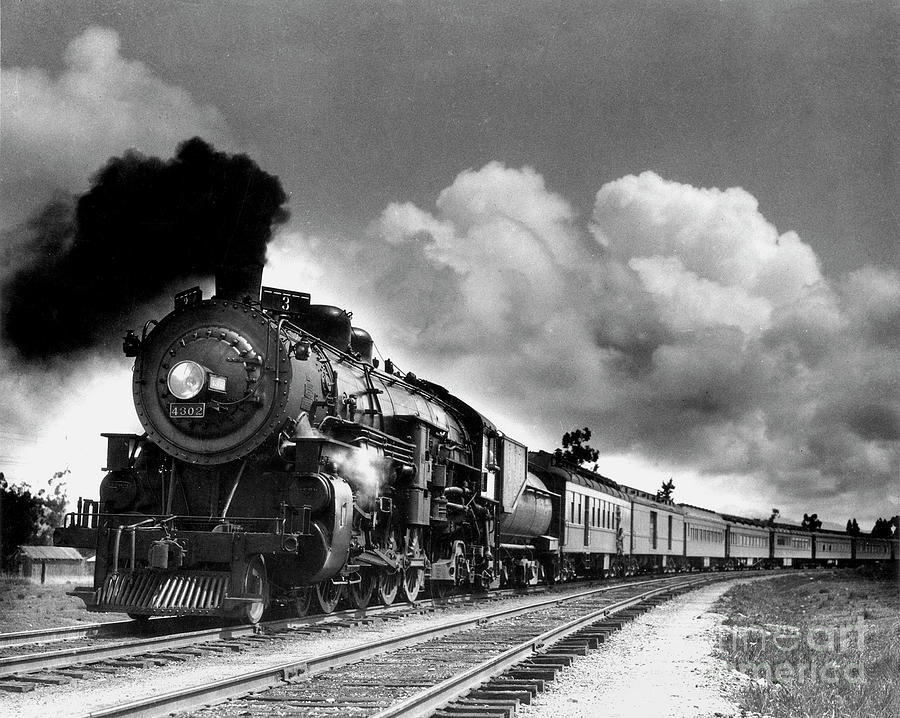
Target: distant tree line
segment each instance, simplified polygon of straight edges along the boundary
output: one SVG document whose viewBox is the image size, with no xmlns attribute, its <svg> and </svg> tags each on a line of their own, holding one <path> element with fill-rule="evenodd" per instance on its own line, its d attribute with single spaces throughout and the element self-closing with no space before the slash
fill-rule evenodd
<svg viewBox="0 0 900 718">
<path fill-rule="evenodd" d="M 900 515 L 895 515 L 889 519 L 879 518 L 877 519 L 871 532 L 872 537 L 890 538 L 897 535 L 900 524 Z"/>
<path fill-rule="evenodd" d="M 67 469 L 54 474 L 46 489 L 33 490 L 31 486 L 25 483 L 14 485 L 7 480 L 3 472 L 0 472 L 0 567 L 5 571 L 12 570 L 15 553 L 20 545 L 51 545 L 53 529 L 62 524 L 65 513 L 66 500 L 65 483 L 61 480 L 71 472 Z"/>
</svg>

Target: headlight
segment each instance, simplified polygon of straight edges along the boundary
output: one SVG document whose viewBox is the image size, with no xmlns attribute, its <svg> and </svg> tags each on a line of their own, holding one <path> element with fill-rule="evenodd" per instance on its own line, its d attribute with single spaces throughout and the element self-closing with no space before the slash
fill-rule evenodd
<svg viewBox="0 0 900 718">
<path fill-rule="evenodd" d="M 195 397 L 203 388 L 206 377 L 206 370 L 194 361 L 181 361 L 173 366 L 168 374 L 167 385 L 170 392 L 178 399 L 185 400 Z"/>
</svg>

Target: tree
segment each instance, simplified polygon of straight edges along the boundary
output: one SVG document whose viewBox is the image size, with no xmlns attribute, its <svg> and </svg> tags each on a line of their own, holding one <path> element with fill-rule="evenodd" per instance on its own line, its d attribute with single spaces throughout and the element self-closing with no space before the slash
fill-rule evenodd
<svg viewBox="0 0 900 718">
<path fill-rule="evenodd" d="M 590 447 L 587 443 L 591 437 L 591 432 L 589 428 L 585 427 L 582 429 L 576 429 L 570 432 L 563 433 L 562 442 L 562 447 L 555 450 L 555 457 L 573 464 L 578 465 L 587 462 L 597 462 L 599 455 L 599 451 Z M 594 468 L 596 471 L 596 463 Z"/>
<path fill-rule="evenodd" d="M 675 487 L 673 479 L 670 477 L 668 481 L 664 481 L 661 486 L 660 490 L 658 490 L 656 495 L 657 501 L 668 502 L 672 501 L 672 497 Z"/>
<path fill-rule="evenodd" d="M 779 509 L 776 508 L 772 508 L 772 512 L 769 518 L 766 523 L 770 526 L 774 524 L 776 519 L 779 517 L 780 513 Z"/>
<path fill-rule="evenodd" d="M 889 538 L 897 535 L 897 529 L 900 524 L 900 515 L 896 515 L 890 519 L 878 518 L 871 532 L 872 537 Z"/>
<path fill-rule="evenodd" d="M 851 535 L 860 535 L 860 529 L 856 520 L 857 519 L 853 518 L 847 521 L 846 532 Z"/>
<path fill-rule="evenodd" d="M 812 531 L 820 529 L 822 524 L 815 513 L 808 515 L 805 513 L 800 527 Z"/>
<path fill-rule="evenodd" d="M 13 557 L 18 547 L 24 544 L 39 545 L 52 543 L 52 530 L 61 524 L 64 516 L 66 501 L 65 484 L 61 479 L 71 472 L 68 469 L 55 473 L 48 483 L 48 488 L 34 492 L 29 484 L 12 485 L 0 471 L 0 526 L 2 526 L 2 545 L 0 545 L 0 561 L 5 570 L 11 569 Z"/>
</svg>

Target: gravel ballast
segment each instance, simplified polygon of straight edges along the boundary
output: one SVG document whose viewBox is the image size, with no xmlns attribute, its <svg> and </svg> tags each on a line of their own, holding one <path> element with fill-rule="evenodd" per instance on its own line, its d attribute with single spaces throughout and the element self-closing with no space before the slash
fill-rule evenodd
<svg viewBox="0 0 900 718">
<path fill-rule="evenodd" d="M 573 663 L 531 707 L 521 706 L 516 715 L 544 718 L 590 716 L 735 716 L 742 715 L 719 690 L 727 681 L 738 681 L 738 675 L 710 656 L 714 641 L 713 632 L 722 618 L 706 611 L 735 582 L 731 581 L 703 588 L 673 600 L 627 624 L 599 649 Z M 41 687 L 27 694 L 0 693 L 0 715 L 15 714 L 17 718 L 44 718 L 48 715 L 83 715 L 92 711 L 184 687 L 299 660 L 409 632 L 424 625 L 433 625 L 453 621 L 461 614 L 486 614 L 491 608 L 464 606 L 430 615 L 410 616 L 401 620 L 337 630 L 328 635 L 288 639 L 234 653 L 208 658 L 200 657 L 151 670 L 126 669 L 112 675 L 100 675 L 57 688 Z M 509 599 L 504 605 L 512 606 L 529 599 Z"/>
<path fill-rule="evenodd" d="M 82 715 L 104 708 L 172 691 L 291 662 L 309 659 L 323 654 L 409 633 L 420 628 L 452 622 L 462 615 L 486 615 L 496 607 L 488 603 L 472 605 L 463 604 L 431 614 L 407 616 L 401 620 L 380 621 L 370 625 L 336 629 L 332 633 L 308 637 L 294 636 L 237 652 L 211 657 L 197 657 L 183 663 L 174 663 L 148 670 L 136 668 L 121 670 L 114 674 L 100 674 L 59 687 L 38 687 L 30 693 L 18 694 L 0 691 L 0 716 L 14 715 L 18 718 L 45 718 L 51 715 Z M 537 597 L 508 598 L 503 605 L 509 607 L 532 603 Z M 578 592 L 585 589 L 559 587 L 558 596 Z M 60 644 L 53 649 L 64 647 Z"/>
<path fill-rule="evenodd" d="M 704 587 L 674 599 L 639 617 L 614 634 L 603 646 L 573 663 L 530 705 L 517 710 L 517 718 L 645 718 L 714 718 L 748 716 L 727 697 L 728 690 L 741 681 L 741 677 L 714 655 L 717 629 L 724 617 L 709 611 L 717 599 L 737 582 L 729 581 Z"/>
</svg>

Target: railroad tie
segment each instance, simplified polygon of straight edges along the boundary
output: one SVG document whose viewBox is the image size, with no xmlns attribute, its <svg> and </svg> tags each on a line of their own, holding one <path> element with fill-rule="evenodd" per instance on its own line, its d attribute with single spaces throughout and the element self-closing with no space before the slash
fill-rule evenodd
<svg viewBox="0 0 900 718">
<path fill-rule="evenodd" d="M 525 680 L 508 678 L 501 676 L 490 680 L 480 686 L 480 690 L 527 690 L 533 697 L 544 690 L 544 681 Z"/>
<path fill-rule="evenodd" d="M 567 648 L 596 648 L 597 641 L 592 638 L 584 638 L 575 633 L 553 644 L 555 646 L 564 646 Z"/>
<path fill-rule="evenodd" d="M 503 675 L 508 675 L 510 678 L 548 682 L 554 680 L 557 671 L 561 667 L 555 666 L 547 666 L 539 668 L 531 668 L 520 665 L 506 671 Z"/>
<path fill-rule="evenodd" d="M 197 645 L 198 650 L 207 651 L 220 654 L 230 653 L 241 649 L 216 643 L 214 644 L 207 643 Z"/>
<path fill-rule="evenodd" d="M 218 645 L 229 648 L 231 650 L 237 652 L 244 650 L 247 646 L 237 641 L 224 641 L 217 644 Z"/>
<path fill-rule="evenodd" d="M 474 701 L 471 703 L 463 703 L 460 701 L 449 705 L 432 714 L 433 718 L 510 718 L 514 713 L 514 709 L 504 705 L 492 705 L 479 701 Z"/>
<path fill-rule="evenodd" d="M 479 700 L 467 698 L 461 698 L 449 705 L 446 709 L 456 710 L 458 706 L 459 711 L 472 710 L 478 711 L 480 710 L 489 711 L 498 713 L 502 711 L 507 716 L 512 716 L 519 703 L 505 700 Z"/>
<path fill-rule="evenodd" d="M 146 658 L 134 657 L 136 658 L 118 659 L 111 659 L 105 662 L 108 666 L 116 668 L 148 668 L 155 664 L 155 662 Z"/>
<path fill-rule="evenodd" d="M 33 682 L 28 682 L 17 680 L 2 680 L 0 683 L 0 690 L 11 692 L 20 693 L 29 692 L 34 690 L 37 685 Z"/>
<path fill-rule="evenodd" d="M 371 709 L 376 710 L 386 706 L 385 701 L 371 700 L 339 700 L 335 701 L 325 698 L 320 699 L 310 698 L 298 698 L 290 696 L 276 696 L 250 695 L 237 699 L 244 704 L 260 703 L 265 704 L 278 704 L 282 707 L 288 708 L 324 709 L 332 712 L 336 709 Z"/>
<path fill-rule="evenodd" d="M 54 670 L 54 672 L 71 678 L 82 679 L 91 676 L 91 670 L 87 668 L 83 669 L 71 668 L 59 668 Z"/>
<path fill-rule="evenodd" d="M 164 651 L 153 654 L 168 661 L 173 661 L 184 662 L 189 660 L 192 657 L 183 653 L 176 653 L 172 651 Z"/>
<path fill-rule="evenodd" d="M 517 700 L 522 703 L 527 704 L 531 703 L 532 694 L 529 690 L 513 689 L 489 689 L 477 688 L 470 692 L 466 697 L 475 700 L 498 700 L 502 699 Z"/>
<path fill-rule="evenodd" d="M 12 680 L 17 681 L 30 682 L 38 684 L 51 685 L 63 685 L 71 683 L 71 678 L 64 676 L 41 672 L 40 673 L 24 674 L 17 674 L 12 676 Z"/>
<path fill-rule="evenodd" d="M 627 621 L 619 620 L 609 620 L 596 623 L 591 626 L 595 628 L 605 629 L 609 629 L 611 632 L 619 630 L 624 626 Z"/>
<path fill-rule="evenodd" d="M 554 643 L 549 648 L 549 653 L 552 655 L 583 656 L 588 655 L 589 649 L 586 644 L 572 645 L 567 645 L 559 643 Z"/>
<path fill-rule="evenodd" d="M 548 653 L 536 653 L 525 660 L 521 665 L 526 666 L 537 666 L 541 667 L 550 666 L 567 666 L 572 663 L 573 657 L 569 655 L 563 655 Z"/>
<path fill-rule="evenodd" d="M 177 655 L 179 654 L 190 657 L 191 656 L 198 656 L 200 657 L 207 656 L 215 652 L 207 648 L 193 647 L 189 648 L 185 647 L 186 648 L 179 648 L 164 652 L 164 655 L 168 656 L 173 654 Z"/>
<path fill-rule="evenodd" d="M 288 629 L 290 633 L 291 637 L 300 636 L 314 635 L 322 633 L 328 633 L 330 629 L 314 626 L 308 626 L 308 627 Z M 243 638 L 239 641 L 246 641 L 246 638 Z"/>
</svg>

